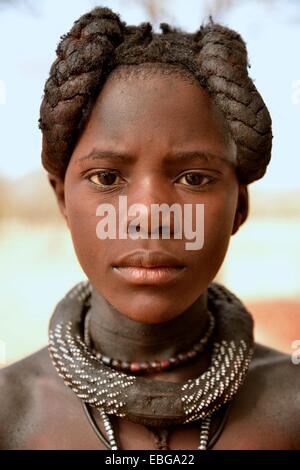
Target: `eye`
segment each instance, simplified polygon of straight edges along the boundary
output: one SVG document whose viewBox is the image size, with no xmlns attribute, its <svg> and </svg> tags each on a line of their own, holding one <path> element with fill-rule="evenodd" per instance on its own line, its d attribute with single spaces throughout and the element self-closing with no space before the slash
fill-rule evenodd
<svg viewBox="0 0 300 470">
<path fill-rule="evenodd" d="M 185 179 L 186 183 L 188 184 L 182 183 L 189 186 L 191 186 L 202 187 L 214 181 L 214 178 L 210 176 L 203 174 L 199 172 L 188 172 L 181 176 L 178 180 L 180 183 L 180 180 Z"/>
<path fill-rule="evenodd" d="M 104 187 L 105 186 L 112 186 L 116 184 L 116 180 L 121 177 L 115 172 L 106 170 L 102 170 L 104 171 L 98 171 L 95 173 L 88 175 L 87 178 L 90 181 L 95 185 Z"/>
</svg>

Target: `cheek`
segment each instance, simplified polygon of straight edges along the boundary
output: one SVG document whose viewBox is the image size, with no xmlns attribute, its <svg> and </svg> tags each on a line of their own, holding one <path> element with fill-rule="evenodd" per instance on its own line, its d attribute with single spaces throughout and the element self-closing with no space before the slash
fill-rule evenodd
<svg viewBox="0 0 300 470">
<path fill-rule="evenodd" d="M 204 218 L 205 222 L 204 229 L 204 238 L 203 255 L 209 259 L 211 268 L 217 272 L 220 267 L 226 254 L 232 231 L 237 204 L 238 188 L 232 190 L 222 191 L 215 197 L 213 202 L 205 204 L 204 211 Z"/>
<path fill-rule="evenodd" d="M 193 281 L 192 283 L 199 292 L 203 292 L 218 273 L 223 262 L 227 251 L 233 227 L 238 197 L 238 184 L 233 181 L 229 185 L 228 181 L 221 187 L 206 193 L 203 197 L 201 202 L 204 204 L 204 243 L 202 249 L 189 255 L 191 261 Z"/>
<path fill-rule="evenodd" d="M 95 269 L 94 265 L 96 260 L 101 260 L 97 267 L 97 273 L 100 278 L 104 278 L 105 274 L 103 267 L 106 265 L 105 261 L 107 255 L 110 251 L 107 246 L 112 240 L 99 240 L 97 237 L 96 228 L 100 218 L 96 215 L 96 211 L 98 204 L 95 195 L 91 195 L 79 185 L 72 185 L 71 182 L 66 181 L 66 185 L 65 200 L 69 226 L 74 247 L 78 260 L 87 277 L 91 276 L 91 269 Z"/>
</svg>

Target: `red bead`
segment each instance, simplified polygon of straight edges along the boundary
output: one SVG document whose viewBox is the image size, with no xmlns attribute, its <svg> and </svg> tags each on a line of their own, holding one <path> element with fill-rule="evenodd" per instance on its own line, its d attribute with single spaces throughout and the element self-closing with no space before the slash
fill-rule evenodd
<svg viewBox="0 0 300 470">
<path fill-rule="evenodd" d="M 141 371 L 141 367 L 139 363 L 137 362 L 132 362 L 130 366 L 130 368 L 131 372 L 135 372 L 133 373 L 139 372 Z"/>
<path fill-rule="evenodd" d="M 193 358 L 197 356 L 197 352 L 194 350 L 192 350 L 187 353 L 188 357 L 192 359 Z"/>
<path fill-rule="evenodd" d="M 174 357 L 173 357 L 169 359 L 170 365 L 173 366 L 177 366 L 179 363 L 179 359 Z"/>
<path fill-rule="evenodd" d="M 164 370 L 168 369 L 170 366 L 170 361 L 168 360 L 162 360 L 161 363 L 161 368 Z"/>
</svg>

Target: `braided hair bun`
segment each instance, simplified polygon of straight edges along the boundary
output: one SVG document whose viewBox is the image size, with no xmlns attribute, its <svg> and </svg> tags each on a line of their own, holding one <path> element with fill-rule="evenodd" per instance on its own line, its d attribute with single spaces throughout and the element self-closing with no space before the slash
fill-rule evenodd
<svg viewBox="0 0 300 470">
<path fill-rule="evenodd" d="M 248 73 L 249 66 L 245 42 L 237 32 L 214 22 L 212 18 L 196 32 L 188 33 L 164 23 L 160 23 L 161 33 L 153 33 L 152 26 L 148 21 L 137 26 L 128 26 L 110 8 L 98 7 L 77 19 L 69 32 L 62 36 L 56 51 L 57 57 L 50 69 L 50 75 L 45 85 L 43 98 L 40 110 L 39 127 L 42 131 L 42 162 L 45 169 L 51 173 L 63 179 L 73 150 L 87 120 L 93 105 L 108 75 L 119 65 L 136 65 L 146 69 L 147 63 L 151 63 L 172 75 L 180 71 L 181 76 L 192 76 L 205 88 L 225 116 L 231 134 L 237 146 L 237 174 L 242 183 L 248 184 L 260 178 L 264 175 L 271 156 L 272 138 L 271 119 L 267 108 Z"/>
</svg>

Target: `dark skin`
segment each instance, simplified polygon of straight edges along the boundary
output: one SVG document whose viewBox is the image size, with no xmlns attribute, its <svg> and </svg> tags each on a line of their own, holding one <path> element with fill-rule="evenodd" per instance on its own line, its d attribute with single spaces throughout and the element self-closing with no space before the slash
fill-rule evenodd
<svg viewBox="0 0 300 470">
<path fill-rule="evenodd" d="M 155 75 L 144 82 L 137 77 L 121 82 L 112 78 L 107 81 L 94 107 L 87 126 L 74 150 L 64 181 L 53 175 L 49 175 L 61 211 L 70 229 L 78 259 L 92 284 L 105 300 L 100 312 L 107 329 L 107 337 L 95 328 L 92 335 L 96 345 L 97 340 L 107 354 L 113 342 L 116 356 L 131 359 L 133 347 L 140 360 L 172 354 L 176 344 L 190 345 L 204 332 L 207 325 L 206 290 L 223 262 L 231 235 L 236 232 L 247 216 L 247 189 L 238 182 L 235 171 L 236 149 L 227 132 L 226 123 L 206 92 L 199 85 Z M 0 412 L 0 449 L 100 449 L 104 448 L 89 425 L 78 399 L 64 384 L 52 365 L 48 351 L 44 349 L 2 370 L 0 374 L 1 405 Z M 300 449 L 300 401 L 299 397 L 300 369 L 293 365 L 289 356 L 278 351 L 256 344 L 253 360 L 244 383 L 232 403 L 227 424 L 213 449 Z M 97 240 L 95 233 L 97 219 L 95 212 L 100 201 L 116 205 L 119 194 L 128 196 L 128 204 L 140 202 L 148 206 L 153 203 L 205 203 L 205 242 L 202 251 L 185 251 L 183 240 Z M 137 247 L 155 249 L 161 246 L 183 260 L 187 268 L 179 281 L 163 288 L 153 285 L 132 286 L 115 274 L 111 266 L 117 257 Z M 143 426 L 113 417 L 116 434 L 121 449 L 154 449 L 153 440 L 148 430 Z M 199 375 L 209 366 L 210 351 L 209 347 L 198 359 L 171 371 L 153 375 L 153 379 L 180 382 Z M 169 441 L 171 449 L 196 449 L 199 443 L 199 427 L 193 424 L 174 428 Z M 95 149 L 127 152 L 134 158 L 130 162 L 90 158 L 77 163 Z M 100 178 L 94 175 L 92 183 L 86 176 L 104 169 L 117 170 L 119 177 L 112 187 L 99 188 Z M 215 158 L 167 162 L 166 156 L 172 153 L 192 151 L 208 152 Z M 183 176 L 190 171 L 200 173 L 200 185 L 190 186 Z M 125 340 L 118 326 L 118 314 L 129 333 Z M 212 432 L 216 429 L 222 417 L 222 412 L 213 415 Z M 170 324 L 174 329 L 170 338 Z"/>
</svg>

